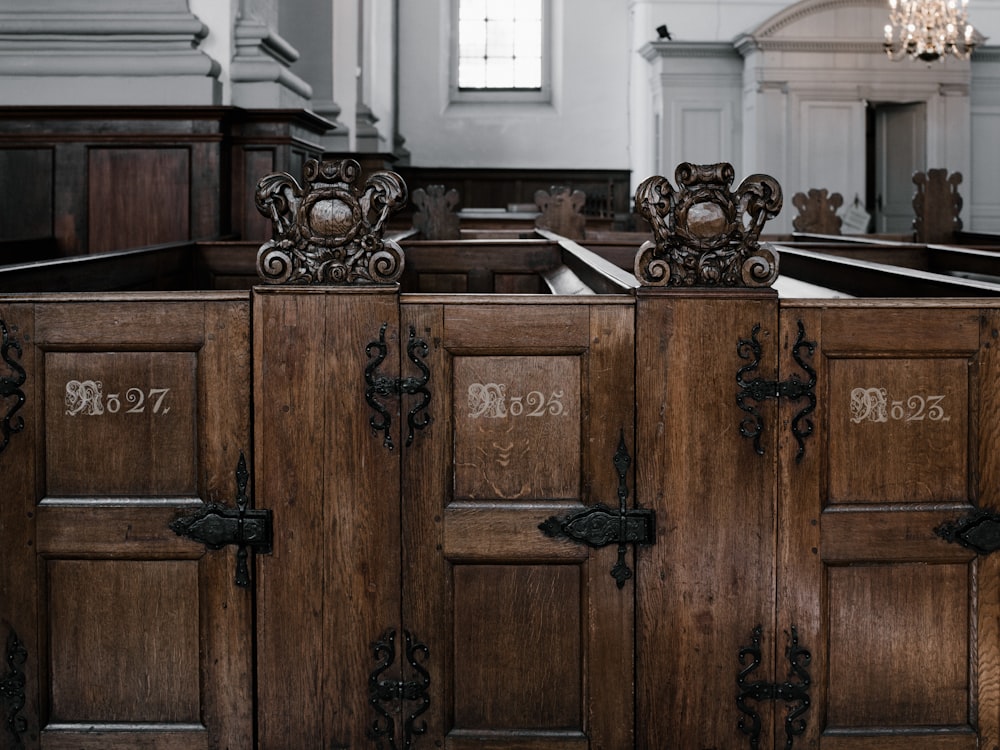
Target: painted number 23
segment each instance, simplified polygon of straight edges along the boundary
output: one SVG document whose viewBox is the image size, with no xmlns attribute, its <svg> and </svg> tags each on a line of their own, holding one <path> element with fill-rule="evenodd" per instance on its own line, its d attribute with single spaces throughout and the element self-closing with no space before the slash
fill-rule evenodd
<svg viewBox="0 0 1000 750">
<path fill-rule="evenodd" d="M 944 395 L 911 395 L 905 399 L 896 400 L 888 395 L 886 389 L 877 387 L 859 388 L 851 390 L 851 421 L 856 424 L 866 421 L 879 422 L 898 421 L 911 422 L 928 420 L 936 422 L 949 421 L 950 417 L 945 412 L 942 403 Z"/>
</svg>

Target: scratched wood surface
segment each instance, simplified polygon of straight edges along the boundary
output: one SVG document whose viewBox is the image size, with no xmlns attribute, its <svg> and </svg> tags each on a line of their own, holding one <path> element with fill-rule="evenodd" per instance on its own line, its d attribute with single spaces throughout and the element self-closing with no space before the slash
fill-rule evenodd
<svg viewBox="0 0 1000 750">
<path fill-rule="evenodd" d="M 246 301 L 234 299 L 164 303 L 139 296 L 104 306 L 79 298 L 0 307 L 0 318 L 17 325 L 27 371 L 24 433 L 16 433 L 2 457 L 6 489 L 0 544 L 4 547 L 2 627 L 16 630 L 27 651 L 24 746 L 85 749 L 133 747 L 207 748 L 210 743 L 247 747 L 252 740 L 251 598 L 233 585 L 234 552 L 207 553 L 203 545 L 177 537 L 167 524 L 205 501 L 231 503 L 236 491 L 234 473 L 240 451 L 249 448 L 249 310 Z"/>
</svg>

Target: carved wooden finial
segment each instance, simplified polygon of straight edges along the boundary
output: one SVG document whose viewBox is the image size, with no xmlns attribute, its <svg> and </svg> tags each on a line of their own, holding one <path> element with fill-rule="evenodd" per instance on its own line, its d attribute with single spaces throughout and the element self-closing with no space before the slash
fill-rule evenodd
<svg viewBox="0 0 1000 750">
<path fill-rule="evenodd" d="M 777 253 L 767 245 L 760 246 L 758 239 L 765 222 L 779 214 L 783 201 L 781 187 L 773 177 L 757 173 L 747 177 L 735 192 L 731 191 L 735 169 L 728 163 L 701 165 L 682 163 L 675 170 L 676 191 L 662 175 L 648 178 L 638 186 L 635 196 L 635 210 L 652 225 L 655 240 L 644 242 L 637 253 L 635 261 L 635 276 L 645 286 L 730 287 L 767 287 L 778 275 Z"/>
<path fill-rule="evenodd" d="M 407 185 L 397 173 L 377 170 L 369 175 L 362 189 L 354 184 L 360 176 L 360 165 L 352 159 L 320 162 L 311 158 L 303 166 L 304 189 L 287 173 L 269 174 L 258 182 L 254 200 L 258 210 L 273 221 L 275 237 L 260 247 L 257 258 L 258 273 L 266 281 L 278 284 L 331 284 L 340 285 L 393 284 L 400 278 L 404 264 L 404 253 L 395 242 L 382 237 L 387 218 L 404 205 L 407 197 Z"/>
<path fill-rule="evenodd" d="M 912 203 L 915 214 L 913 225 L 916 242 L 927 243 L 943 243 L 953 241 L 954 232 L 961 231 L 963 225 L 959 216 L 964 201 L 958 192 L 958 186 L 963 180 L 962 173 L 954 172 L 949 176 L 946 169 L 941 168 L 915 173 L 912 179 L 917 188 Z"/>
<path fill-rule="evenodd" d="M 796 231 L 823 234 L 841 234 L 842 218 L 836 213 L 843 204 L 843 197 L 839 192 L 829 195 L 826 189 L 812 189 L 808 190 L 808 195 L 800 192 L 793 196 L 792 203 L 799 211 L 799 215 L 793 219 L 793 226 Z"/>
<path fill-rule="evenodd" d="M 456 189 L 446 190 L 444 185 L 430 185 L 425 189 L 419 188 L 413 192 L 412 202 L 419 209 L 413 214 L 412 226 L 420 232 L 424 240 L 456 240 L 461 238 L 459 215 L 454 212 L 460 201 L 460 195 Z"/>
<path fill-rule="evenodd" d="M 552 186 L 549 191 L 539 190 L 535 192 L 534 199 L 541 214 L 535 221 L 535 227 L 547 229 L 570 239 L 584 239 L 586 219 L 582 212 L 586 201 L 586 194 L 580 190 L 572 190 L 566 186 Z"/>
</svg>

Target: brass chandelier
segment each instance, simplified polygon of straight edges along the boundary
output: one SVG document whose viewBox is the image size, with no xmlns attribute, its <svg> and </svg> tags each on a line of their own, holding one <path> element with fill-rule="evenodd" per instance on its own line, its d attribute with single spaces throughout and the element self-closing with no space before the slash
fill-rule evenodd
<svg viewBox="0 0 1000 750">
<path fill-rule="evenodd" d="M 951 55 L 963 60 L 968 59 L 977 43 L 976 32 L 967 21 L 966 7 L 969 0 L 890 0 L 889 24 L 885 26 L 884 50 L 891 59 L 897 60 L 906 56 L 929 62 Z"/>
</svg>

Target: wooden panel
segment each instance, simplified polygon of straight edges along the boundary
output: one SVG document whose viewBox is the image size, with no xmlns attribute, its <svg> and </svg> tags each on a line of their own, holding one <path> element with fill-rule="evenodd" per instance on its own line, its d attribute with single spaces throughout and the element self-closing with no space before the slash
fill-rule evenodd
<svg viewBox="0 0 1000 750">
<path fill-rule="evenodd" d="M 826 719 L 828 728 L 867 727 L 961 726 L 969 723 L 968 679 L 970 644 L 969 570 L 967 565 L 909 565 L 834 567 L 828 570 L 829 602 L 829 700 Z"/>
<path fill-rule="evenodd" d="M 629 589 L 619 590 L 611 574 L 618 553 L 614 546 L 595 550 L 573 542 L 547 538 L 537 527 L 550 516 L 565 516 L 597 501 L 616 506 L 617 478 L 612 459 L 622 434 L 632 448 L 632 309 L 626 305 L 571 305 L 512 298 L 504 303 L 419 304 L 413 299 L 404 306 L 404 319 L 435 344 L 428 358 L 432 382 L 449 383 L 448 397 L 431 400 L 433 423 L 404 452 L 403 512 L 404 540 L 404 621 L 429 650 L 427 662 L 435 697 L 426 715 L 429 739 L 452 749 L 516 747 L 542 750 L 632 746 L 632 674 L 634 613 Z M 481 385 L 494 385 L 488 400 Z"/>
<path fill-rule="evenodd" d="M 851 467 L 851 471 L 830 471 L 829 503 L 967 502 L 970 468 L 969 457 L 968 390 L 969 364 L 966 358 L 916 358 L 868 359 L 828 359 L 824 394 L 829 404 L 829 459 L 833 467 Z M 932 453 L 947 456 L 947 463 L 928 460 Z"/>
<path fill-rule="evenodd" d="M 578 359 L 574 357 L 456 357 L 453 363 L 453 401 L 455 408 L 455 498 L 529 499 L 534 498 L 573 498 L 578 496 L 580 472 L 580 372 Z M 509 471 L 512 464 L 518 467 L 517 473 Z"/>
<path fill-rule="evenodd" d="M 47 561 L 49 608 L 50 679 L 52 687 L 50 715 L 53 722 L 83 722 L 97 718 L 110 722 L 196 723 L 200 720 L 199 679 L 199 611 L 196 561 L 179 562 L 52 560 Z"/>
<path fill-rule="evenodd" d="M 186 148 L 95 148 L 89 152 L 89 252 L 93 253 L 190 239 L 190 151 Z"/>
<path fill-rule="evenodd" d="M 924 302 L 920 304 L 872 306 L 862 310 L 836 306 L 823 310 L 782 306 L 782 338 L 791 343 L 799 320 L 816 347 L 812 360 L 819 376 L 813 434 L 806 438 L 803 460 L 795 460 L 794 440 L 786 439 L 780 453 L 782 485 L 778 532 L 779 547 L 778 614 L 780 628 L 797 627 L 801 644 L 811 652 L 811 716 L 802 741 L 837 750 L 892 747 L 965 748 L 993 746 L 997 735 L 997 587 L 994 580 L 996 562 L 940 538 L 934 531 L 944 523 L 967 517 L 977 506 L 996 501 L 983 476 L 996 477 L 996 365 L 992 342 L 997 312 Z M 885 418 L 879 422 L 867 416 L 879 401 L 851 404 L 852 388 L 886 389 Z M 785 376 L 799 370 L 786 344 L 782 364 Z M 790 421 L 802 404 L 782 403 L 782 422 Z"/>
<path fill-rule="evenodd" d="M 764 455 L 755 454 L 753 442 L 740 435 L 741 412 L 736 405 L 736 372 L 746 361 L 737 356 L 737 342 L 749 337 L 755 324 L 761 324 L 761 378 L 774 377 L 778 365 L 777 302 L 773 294 L 678 293 L 639 289 L 636 331 L 636 400 L 638 407 L 637 503 L 657 510 L 657 544 L 640 554 L 637 578 L 637 748 L 746 748 L 748 740 L 739 730 L 735 700 L 740 648 L 749 645 L 755 626 L 762 626 L 764 652 L 783 651 L 787 641 L 774 626 L 774 556 L 776 424 L 773 402 L 758 405 L 766 426 L 761 442 Z M 771 706 L 764 705 L 761 747 L 771 747 Z M 775 680 L 769 663 L 756 672 L 752 679 Z"/>
<path fill-rule="evenodd" d="M 491 349 L 504 349 L 515 353 L 540 352 L 546 354 L 583 351 L 588 345 L 588 310 L 582 306 L 568 307 L 522 306 L 515 317 L 510 314 L 510 309 L 500 305 L 485 304 L 465 306 L 456 305 L 446 308 L 445 330 L 451 351 L 483 353 Z"/>
<path fill-rule="evenodd" d="M 0 202 L 0 239 L 4 240 L 49 237 L 53 236 L 53 152 L 51 148 L 26 148 L 22 149 L 0 149 Z M 28 262 L 34 258 L 21 258 L 15 262 Z"/>
<path fill-rule="evenodd" d="M 0 599 L 0 621 L 16 623 L 18 632 L 39 633 L 43 638 L 26 637 L 30 668 L 26 672 L 28 732 L 45 748 L 167 748 L 248 747 L 252 736 L 252 669 L 250 632 L 250 597 L 233 585 L 235 550 L 207 554 L 203 545 L 176 536 L 167 524 L 209 500 L 224 502 L 235 496 L 235 463 L 249 436 L 249 319 L 246 301 L 195 299 L 168 304 L 138 295 L 104 305 L 50 297 L 33 303 L 33 334 L 25 350 L 30 386 L 25 408 L 29 451 L 20 457 L 28 471 L 21 475 L 6 463 L 16 452 L 0 454 L 2 472 L 18 487 L 10 496 L 28 500 L 25 529 L 5 502 L 0 534 L 6 561 L 21 579 L 4 591 L 25 591 L 35 602 L 26 607 L 21 595 Z M 146 394 L 146 411 L 133 413 L 132 418 L 170 417 L 185 425 L 180 431 L 152 420 L 142 429 L 93 423 L 83 429 L 60 418 L 67 410 L 65 383 L 74 365 L 100 367 L 103 380 L 183 372 L 187 401 L 172 401 L 168 414 L 153 413 Z M 165 466 L 180 475 L 184 498 L 179 500 Z M 56 500 L 49 495 L 49 482 L 74 495 Z M 27 545 L 17 539 L 27 529 Z M 122 391 L 122 411 L 129 403 Z"/>
<path fill-rule="evenodd" d="M 105 496 L 192 496 L 197 492 L 195 442 L 198 396 L 195 352 L 49 352 L 46 357 L 46 403 L 60 406 L 46 412 L 46 495 L 51 496 L 84 496 L 99 493 Z M 107 449 L 118 443 L 132 446 L 129 452 Z"/>
<path fill-rule="evenodd" d="M 174 724 L 168 732 L 155 725 L 147 726 L 114 725 L 104 726 L 91 724 L 84 730 L 76 730 L 53 725 L 43 738 L 41 746 L 42 750 L 134 750 L 138 749 L 163 750 L 209 750 L 210 735 L 201 725 L 184 728 Z"/>
<path fill-rule="evenodd" d="M 398 298 L 393 288 L 256 288 L 253 294 L 256 457 L 257 498 L 273 509 L 276 520 L 273 554 L 261 559 L 258 595 L 258 671 L 272 678 L 259 681 L 259 749 L 264 750 L 289 748 L 363 746 L 376 715 L 368 701 L 368 679 L 377 664 L 370 647 L 388 629 L 400 630 L 399 449 L 401 442 L 398 405 L 387 402 L 393 414 L 392 436 L 397 449 L 389 450 L 368 423 L 373 413 L 365 398 L 366 346 L 378 337 L 381 324 L 388 323 L 387 345 L 394 351 L 378 371 L 384 377 L 399 377 Z"/>
<path fill-rule="evenodd" d="M 583 573 L 579 566 L 500 565 L 455 565 L 453 572 L 455 662 L 463 666 L 471 653 L 483 669 L 460 668 L 455 671 L 454 724 L 455 730 L 552 730 L 583 725 L 584 656 L 582 638 Z"/>
</svg>

